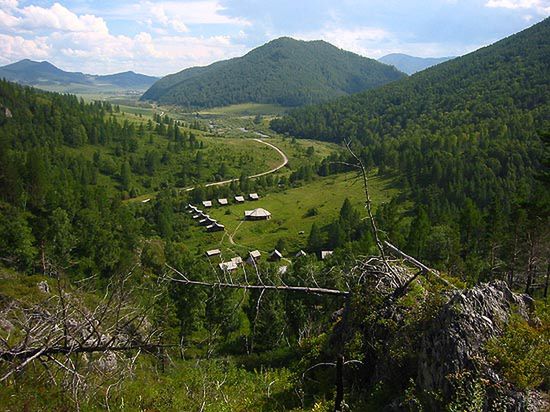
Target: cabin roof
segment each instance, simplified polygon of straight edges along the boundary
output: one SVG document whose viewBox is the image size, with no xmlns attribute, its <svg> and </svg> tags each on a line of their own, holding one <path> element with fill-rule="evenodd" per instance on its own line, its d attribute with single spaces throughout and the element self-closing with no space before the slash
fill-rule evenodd
<svg viewBox="0 0 550 412">
<path fill-rule="evenodd" d="M 218 265 L 221 270 L 224 271 L 231 271 L 237 269 L 237 264 L 232 261 L 227 261 L 229 262 L 223 262 Z"/>
<path fill-rule="evenodd" d="M 231 262 L 235 263 L 236 264 L 242 264 L 243 261 L 241 257 L 240 256 L 236 256 L 236 257 L 231 258 Z"/>
<path fill-rule="evenodd" d="M 332 252 L 334 251 L 321 251 L 321 259 L 325 259 L 334 253 Z"/>
<path fill-rule="evenodd" d="M 288 268 L 288 266 L 284 265 L 286 266 L 280 266 L 277 271 L 278 274 L 281 275 L 285 274 L 287 272 Z"/>
<path fill-rule="evenodd" d="M 259 250 L 253 250 L 255 251 L 250 251 L 249 253 L 249 257 L 250 257 L 254 259 L 260 258 L 261 256 L 261 254 Z"/>
<path fill-rule="evenodd" d="M 208 257 L 220 255 L 221 253 L 220 249 L 211 249 L 213 250 L 208 250 L 207 249 L 206 254 Z"/>
<path fill-rule="evenodd" d="M 283 257 L 282 253 L 276 249 L 271 253 L 270 257 L 271 256 L 273 258 L 279 258 L 279 259 Z"/>
<path fill-rule="evenodd" d="M 271 215 L 271 213 L 265 209 L 261 208 L 255 208 L 257 209 L 250 210 L 246 210 L 244 213 L 245 217 L 270 217 Z"/>
<path fill-rule="evenodd" d="M 295 256 L 296 257 L 298 258 L 299 257 L 307 256 L 306 252 L 305 252 L 302 250 L 301 250 L 297 252 Z"/>
</svg>

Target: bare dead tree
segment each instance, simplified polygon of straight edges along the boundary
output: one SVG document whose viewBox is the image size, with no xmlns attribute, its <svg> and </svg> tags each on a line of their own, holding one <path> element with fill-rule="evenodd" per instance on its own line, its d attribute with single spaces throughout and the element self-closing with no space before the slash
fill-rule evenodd
<svg viewBox="0 0 550 412">
<path fill-rule="evenodd" d="M 161 332 L 150 324 L 148 315 L 158 296 L 153 296 L 146 306 L 137 306 L 133 298 L 134 288 L 128 285 L 133 269 L 126 274 L 114 277 L 109 283 L 103 296 L 99 298 L 84 286 L 70 288 L 65 286 L 61 275 L 52 270 L 50 274 L 57 286 L 51 290 L 45 281 L 40 284 L 44 299 L 34 304 L 12 300 L 0 310 L 4 328 L 0 330 L 0 383 L 11 384 L 24 377 L 24 371 L 33 365 L 33 370 L 41 371 L 37 377 L 63 389 L 74 402 L 78 410 L 81 401 L 109 383 L 111 389 L 122 381 L 122 377 L 130 375 L 139 353 L 145 352 L 154 353 L 160 347 L 158 338 Z M 83 297 L 95 303 L 83 304 Z"/>
<path fill-rule="evenodd" d="M 191 285 L 202 286 L 212 288 L 222 288 L 239 289 L 264 291 L 269 290 L 275 291 L 294 292 L 322 295 L 343 296 L 347 296 L 351 292 L 342 290 L 317 287 L 280 285 L 258 284 L 251 284 L 246 282 L 236 283 L 221 282 L 217 281 L 212 282 L 191 280 L 185 274 L 169 265 L 165 265 L 182 278 L 165 277 L 169 280 L 187 285 Z"/>
</svg>

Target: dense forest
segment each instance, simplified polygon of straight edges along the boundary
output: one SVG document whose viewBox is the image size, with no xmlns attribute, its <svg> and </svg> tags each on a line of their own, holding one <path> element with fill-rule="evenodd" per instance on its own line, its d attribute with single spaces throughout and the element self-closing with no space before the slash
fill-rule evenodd
<svg viewBox="0 0 550 412">
<path fill-rule="evenodd" d="M 546 360 L 550 357 L 547 296 L 550 151 L 548 87 L 549 20 L 487 48 L 378 89 L 325 105 L 302 108 L 272 122 L 273 129 L 293 136 L 283 141 L 290 147 L 304 137 L 347 142 L 368 170 L 366 177 L 379 173 L 397 182 L 399 195 L 385 204 L 373 205 L 373 219 L 346 199 L 337 208 L 333 219 L 317 220 L 302 237 L 305 251 L 287 250 L 283 232 L 276 246 L 286 259 L 253 261 L 232 272 L 219 269 L 220 257 L 206 258 L 204 249 L 222 241 L 198 227 L 189 211 L 189 203 L 257 191 L 262 197 L 358 168 L 343 150 L 323 158 L 312 157 L 316 149 L 302 147 L 304 158 L 318 160 L 293 164 L 283 173 L 247 180 L 246 168 L 252 161 L 244 154 L 209 165 L 207 156 L 227 156 L 228 150 L 209 150 L 204 126 L 196 117 L 189 123 L 156 114 L 150 119 L 122 116 L 120 107 L 106 102 L 87 103 L 74 96 L 54 94 L 0 80 L 0 402 L 7 410 L 320 411 L 366 410 L 455 411 L 527 410 L 550 389 Z M 223 187 L 205 187 L 205 182 L 235 175 L 240 170 L 240 178 Z M 386 239 L 421 262 L 393 250 L 380 246 Z M 128 200 L 146 191 L 157 192 L 144 202 Z M 200 253 L 188 246 L 200 229 Z M 321 205 L 300 218 L 309 219 L 320 213 Z M 176 186 L 195 185 L 194 191 L 177 191 Z M 236 255 L 237 244 L 230 244 L 231 257 Z M 332 252 L 319 259 L 320 251 Z"/>
<path fill-rule="evenodd" d="M 431 264 L 454 273 L 462 273 L 471 282 L 500 277 L 516 283 L 515 272 L 529 272 L 520 280 L 527 291 L 531 290 L 535 273 L 542 279 L 547 271 L 543 259 L 537 267 L 534 255 L 543 256 L 547 251 L 549 193 L 547 184 L 541 176 L 548 173 L 548 134 L 550 130 L 550 91 L 549 87 L 550 19 L 546 20 L 533 27 L 490 46 L 378 89 L 323 105 L 300 108 L 271 123 L 273 130 L 295 136 L 335 141 L 350 141 L 368 169 L 376 167 L 383 174 L 397 174 L 405 191 L 410 193 L 415 212 L 408 223 L 400 213 L 397 199 L 380 210 L 381 223 L 390 239 Z"/>
<path fill-rule="evenodd" d="M 323 101 L 373 88 L 401 78 L 405 75 L 392 67 L 364 57 L 337 48 L 323 41 L 304 42 L 288 38 L 279 38 L 251 51 L 243 57 L 215 63 L 207 67 L 187 69 L 175 74 L 167 76 L 157 82 L 142 96 L 142 100 L 152 100 L 161 103 L 193 108 L 221 106 L 240 103 L 274 103 L 286 106 L 296 106 Z"/>
<path fill-rule="evenodd" d="M 253 162 L 250 154 L 208 147 L 201 138 L 206 127 L 196 120 L 187 123 L 156 114 L 150 119 L 120 117 L 120 108 L 107 102 L 85 103 L 74 96 L 45 92 L 0 81 L 0 227 L 3 235 L 0 240 L 0 255 L 3 261 L 22 272 L 45 271 L 46 261 L 72 262 L 66 270 L 79 276 L 97 272 L 111 274 L 134 254 L 139 238 L 157 236 L 165 240 L 183 240 L 188 234 L 186 228 L 192 223 L 175 213 L 179 207 L 174 204 L 177 193 L 176 187 L 197 186 L 190 199 L 198 201 L 213 195 L 227 196 L 250 191 L 259 191 L 287 182 L 287 177 L 280 181 L 269 176 L 253 181 L 246 179 Z M 146 191 L 163 193 L 156 201 L 136 207 L 123 202 Z M 230 186 L 206 188 L 202 183 L 220 180 L 229 177 L 241 177 Z M 186 198 L 179 198 L 178 205 L 183 202 Z"/>
</svg>

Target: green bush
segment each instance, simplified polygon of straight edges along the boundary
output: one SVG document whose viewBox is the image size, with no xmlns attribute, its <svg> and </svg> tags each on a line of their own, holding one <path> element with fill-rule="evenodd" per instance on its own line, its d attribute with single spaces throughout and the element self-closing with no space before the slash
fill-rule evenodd
<svg viewBox="0 0 550 412">
<path fill-rule="evenodd" d="M 543 321 L 541 327 L 534 327 L 518 316 L 514 316 L 502 336 L 488 341 L 487 348 L 490 358 L 507 380 L 515 384 L 521 389 L 548 389 L 550 385 L 550 328 L 548 322 Z"/>
</svg>

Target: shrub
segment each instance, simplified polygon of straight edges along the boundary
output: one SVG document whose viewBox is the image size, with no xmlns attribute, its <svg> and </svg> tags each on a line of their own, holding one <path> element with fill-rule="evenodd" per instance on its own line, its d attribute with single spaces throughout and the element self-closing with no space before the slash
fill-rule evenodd
<svg viewBox="0 0 550 412">
<path fill-rule="evenodd" d="M 543 322 L 541 327 L 534 327 L 518 316 L 514 316 L 502 336 L 488 341 L 487 348 L 491 360 L 503 374 L 505 378 L 516 385 L 521 389 L 533 389 L 537 388 L 548 389 L 550 382 L 550 328 L 547 322 Z"/>
</svg>

